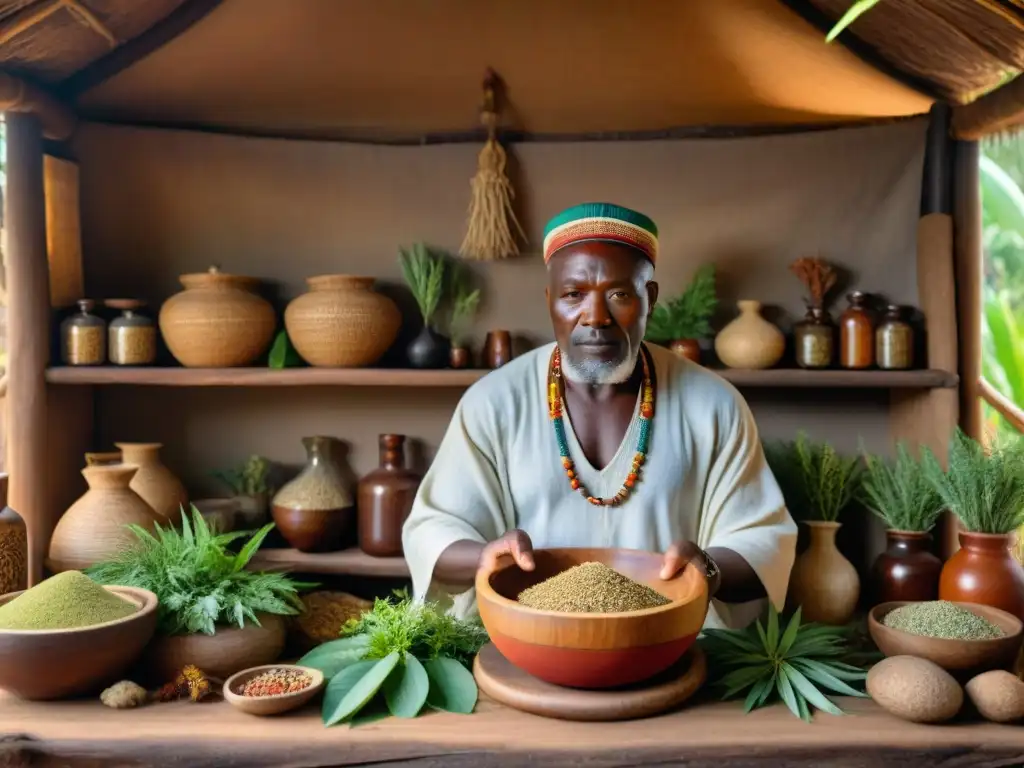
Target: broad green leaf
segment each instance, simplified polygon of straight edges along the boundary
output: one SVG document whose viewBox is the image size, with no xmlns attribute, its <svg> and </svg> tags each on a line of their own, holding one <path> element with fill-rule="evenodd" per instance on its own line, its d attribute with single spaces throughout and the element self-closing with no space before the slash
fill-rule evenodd
<svg viewBox="0 0 1024 768">
<path fill-rule="evenodd" d="M 404 664 L 396 668 L 384 683 L 384 693 L 388 709 L 395 717 L 412 718 L 418 714 L 426 702 L 430 687 L 430 680 L 424 667 L 416 657 L 406 652 L 404 659 Z"/>
<path fill-rule="evenodd" d="M 842 711 L 813 685 L 798 669 L 787 663 L 783 663 L 781 668 L 792 685 L 811 705 L 822 711 L 835 715 L 843 715 Z"/>
<path fill-rule="evenodd" d="M 367 704 L 379 690 L 388 676 L 398 664 L 399 655 L 396 651 L 382 659 L 362 661 L 345 668 L 330 681 L 325 692 L 323 706 L 323 722 L 329 726 L 350 718 Z"/>
<path fill-rule="evenodd" d="M 865 697 L 865 693 L 855 689 L 839 678 L 825 665 L 810 659 L 797 659 L 790 662 L 793 667 L 804 673 L 811 681 L 823 686 L 841 695 Z"/>
<path fill-rule="evenodd" d="M 782 637 L 778 649 L 778 653 L 780 657 L 785 657 L 791 648 L 797 637 L 801 624 L 801 609 L 797 608 L 790 620 Z"/>
<path fill-rule="evenodd" d="M 766 648 L 773 652 L 777 647 L 779 639 L 779 617 L 773 605 L 769 605 Z M 760 628 L 760 621 L 758 625 Z"/>
<path fill-rule="evenodd" d="M 782 699 L 793 714 L 802 720 L 809 721 L 809 713 L 806 712 L 806 708 L 802 712 L 797 700 L 797 696 L 789 680 L 784 667 L 779 667 L 778 672 L 777 683 L 779 692 Z"/>
<path fill-rule="evenodd" d="M 319 669 L 329 681 L 341 670 L 361 660 L 366 651 L 367 645 L 367 638 L 363 634 L 323 643 L 310 651 L 297 661 L 297 665 Z"/>
<path fill-rule="evenodd" d="M 348 721 L 351 728 L 355 728 L 372 724 L 392 716 L 388 708 L 386 701 L 380 696 L 374 696 L 369 702 L 351 717 Z"/>
<path fill-rule="evenodd" d="M 881 0 L 857 0 L 831 29 L 826 37 L 826 42 L 830 43 L 845 29 L 853 23 L 858 18 L 879 3 Z"/>
<path fill-rule="evenodd" d="M 444 657 L 439 657 L 425 662 L 424 666 L 430 681 L 430 686 L 427 701 L 431 707 L 445 711 L 462 714 L 471 714 L 478 699 L 478 689 L 472 674 L 456 660 Z"/>
</svg>

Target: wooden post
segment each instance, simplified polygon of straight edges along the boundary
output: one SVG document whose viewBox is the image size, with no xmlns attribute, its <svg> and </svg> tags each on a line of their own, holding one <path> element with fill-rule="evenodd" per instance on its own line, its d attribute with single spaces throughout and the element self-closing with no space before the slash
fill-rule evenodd
<svg viewBox="0 0 1024 768">
<path fill-rule="evenodd" d="M 43 168 L 43 132 L 39 119 L 32 113 L 7 112 L 7 213 L 8 369 L 8 453 L 10 481 L 10 506 L 25 519 L 28 538 L 29 586 L 42 579 L 47 545 L 54 523 L 47 483 L 48 462 L 47 433 L 47 394 L 45 377 L 50 345 L 50 318 Z"/>
<path fill-rule="evenodd" d="M 970 437 L 982 441 L 984 427 L 979 387 L 982 370 L 983 252 L 981 192 L 980 183 L 980 148 L 978 142 L 957 142 L 955 168 L 955 243 L 958 309 L 960 334 L 961 396 L 961 426 Z"/>
</svg>

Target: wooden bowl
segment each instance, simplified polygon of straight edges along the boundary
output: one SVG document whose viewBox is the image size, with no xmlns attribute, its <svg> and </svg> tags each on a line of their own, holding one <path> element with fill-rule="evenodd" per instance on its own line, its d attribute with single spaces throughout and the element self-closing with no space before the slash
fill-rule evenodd
<svg viewBox="0 0 1024 768">
<path fill-rule="evenodd" d="M 1024 640 L 1024 623 L 1014 615 L 997 608 L 973 603 L 959 602 L 955 604 L 972 612 L 1001 628 L 1006 635 L 1000 638 L 980 640 L 967 640 L 935 638 L 916 635 L 882 624 L 884 617 L 894 609 L 910 604 L 910 601 L 894 601 L 877 605 L 869 611 L 868 622 L 870 635 L 881 652 L 886 656 L 909 655 L 927 659 L 953 673 L 975 674 L 992 669 L 1013 669 Z"/>
<path fill-rule="evenodd" d="M 255 667 L 238 672 L 226 681 L 223 688 L 223 697 L 231 704 L 242 711 L 252 715 L 263 716 L 275 715 L 299 708 L 315 697 L 325 684 L 325 678 L 321 671 L 308 667 L 286 664 L 272 664 Z M 278 669 L 307 672 L 313 679 L 312 684 L 303 690 L 290 693 L 258 697 L 245 697 L 241 692 L 247 682 L 265 672 L 274 669 Z"/>
<path fill-rule="evenodd" d="M 523 572 L 510 557 L 501 558 L 494 570 L 480 569 L 475 580 L 480 617 L 493 643 L 511 663 L 535 677 L 557 685 L 590 689 L 613 688 L 646 680 L 673 665 L 693 643 L 704 622 L 709 602 L 706 578 L 698 568 L 689 565 L 675 578 L 665 581 L 659 578 L 663 555 L 636 550 L 600 548 L 555 548 L 534 550 L 535 571 Z M 597 561 L 638 582 L 646 584 L 672 600 L 670 604 L 648 609 L 610 614 L 543 611 L 522 606 L 516 598 L 521 591 L 583 562 Z"/>
<path fill-rule="evenodd" d="M 126 617 L 94 626 L 60 630 L 0 630 L 0 687 L 23 699 L 32 700 L 50 700 L 97 692 L 109 683 L 115 682 L 139 657 L 155 632 L 158 600 L 155 594 L 144 589 L 106 585 L 107 590 L 135 604 L 139 610 Z M 0 596 L 0 605 L 6 604 L 24 592 L 20 591 Z"/>
</svg>

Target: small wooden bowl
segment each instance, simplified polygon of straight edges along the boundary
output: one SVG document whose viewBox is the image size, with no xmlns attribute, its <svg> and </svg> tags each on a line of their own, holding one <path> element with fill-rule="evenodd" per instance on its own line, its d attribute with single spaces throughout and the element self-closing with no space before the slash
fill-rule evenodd
<svg viewBox="0 0 1024 768">
<path fill-rule="evenodd" d="M 138 606 L 138 610 L 129 616 L 109 622 L 81 628 L 54 630 L 0 630 L 0 687 L 25 700 L 52 700 L 96 692 L 106 685 L 115 682 L 138 658 L 153 636 L 156 628 L 158 599 L 154 593 L 144 589 L 106 585 L 107 590 Z M 0 605 L 5 604 L 24 592 L 20 591 L 0 596 Z"/>
<path fill-rule="evenodd" d="M 272 664 L 255 667 L 238 672 L 229 678 L 223 686 L 223 697 L 231 704 L 242 711 L 257 716 L 269 716 L 279 714 L 299 708 L 315 697 L 325 684 L 325 678 L 321 671 L 308 667 L 286 664 Z M 247 682 L 265 672 L 275 669 L 301 671 L 310 675 L 314 681 L 306 688 L 295 692 L 259 697 L 247 697 L 240 694 Z"/>
<path fill-rule="evenodd" d="M 996 639 L 970 640 L 935 638 L 917 635 L 883 625 L 884 617 L 894 609 L 910 604 L 910 601 L 894 601 L 877 605 L 869 611 L 868 622 L 870 635 L 881 652 L 887 656 L 908 655 L 926 659 L 953 673 L 971 675 L 993 669 L 1013 669 L 1024 640 L 1024 623 L 1014 615 L 997 608 L 973 603 L 959 602 L 955 604 L 976 614 L 1002 629 L 1006 635 Z"/>
<path fill-rule="evenodd" d="M 601 548 L 556 548 L 534 550 L 535 571 L 522 571 L 509 556 L 501 559 L 493 570 L 480 569 L 476 577 L 477 602 L 481 618 L 492 642 L 510 662 L 529 674 L 556 685 L 590 689 L 605 689 L 641 682 L 663 671 L 677 661 L 692 645 L 703 624 L 709 605 L 706 577 L 696 566 L 688 566 L 670 581 L 659 578 L 663 555 L 636 550 Z M 583 562 L 599 562 L 640 583 L 647 584 L 673 601 L 655 608 L 613 614 L 545 612 L 523 606 L 515 598 L 523 590 Z"/>
</svg>

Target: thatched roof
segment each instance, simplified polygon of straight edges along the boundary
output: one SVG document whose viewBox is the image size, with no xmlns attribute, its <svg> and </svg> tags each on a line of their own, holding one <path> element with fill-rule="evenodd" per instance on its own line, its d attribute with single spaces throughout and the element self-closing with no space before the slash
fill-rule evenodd
<svg viewBox="0 0 1024 768">
<path fill-rule="evenodd" d="M 474 128 L 480 76 L 486 66 L 495 66 L 508 86 L 507 126 L 535 132 L 633 131 L 702 124 L 821 123 L 921 113 L 935 100 L 965 105 L 1024 69 L 1024 0 L 882 0 L 829 46 L 823 34 L 849 7 L 852 0 L 549 0 L 9 0 L 0 0 L 0 69 L 45 86 L 72 103 L 87 118 L 306 135 L 442 132 Z"/>
</svg>

